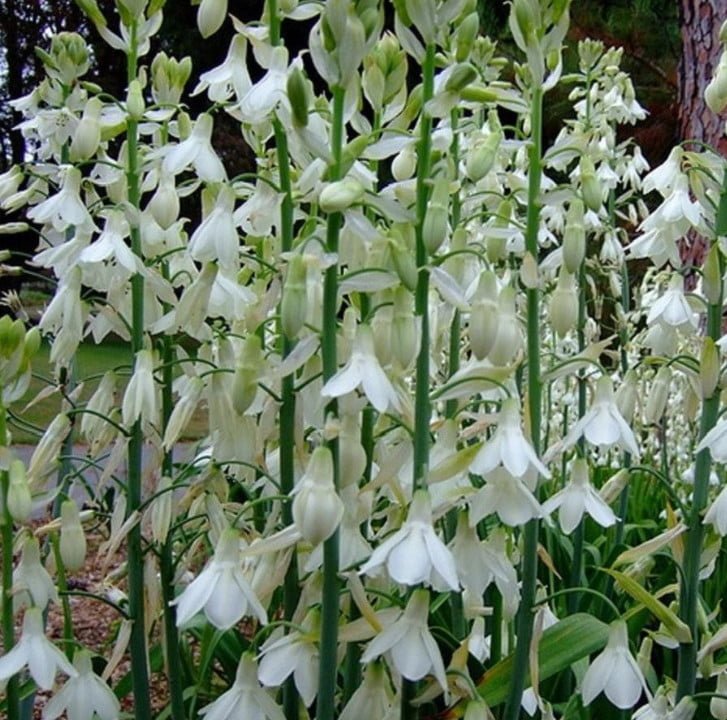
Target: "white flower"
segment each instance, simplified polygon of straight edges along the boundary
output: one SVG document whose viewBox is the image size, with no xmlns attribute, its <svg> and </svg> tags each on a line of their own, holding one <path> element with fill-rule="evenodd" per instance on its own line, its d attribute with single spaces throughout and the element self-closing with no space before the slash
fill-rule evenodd
<svg viewBox="0 0 727 720">
<path fill-rule="evenodd" d="M 319 655 L 318 644 L 320 619 L 318 609 L 312 609 L 301 624 L 306 633 L 295 631 L 281 637 L 275 634 L 263 645 L 259 658 L 258 678 L 263 685 L 269 687 L 279 687 L 292 672 L 295 685 L 305 705 L 310 706 L 313 702 L 318 690 Z"/>
<path fill-rule="evenodd" d="M 48 198 L 29 210 L 27 214 L 28 218 L 38 223 L 45 224 L 50 224 L 58 231 L 64 231 L 70 226 L 93 226 L 93 222 L 85 204 L 81 199 L 80 194 L 82 178 L 81 171 L 74 167 L 66 167 L 64 171 L 60 190 L 54 195 Z"/>
<path fill-rule="evenodd" d="M 436 534 L 433 526 L 430 499 L 427 490 L 417 490 L 413 496 L 407 519 L 399 530 L 394 533 L 376 548 L 370 558 L 361 568 L 360 573 L 366 574 L 384 564 L 389 575 L 395 582 L 411 586 L 426 583 L 438 589 L 458 590 L 459 586 L 455 562 L 453 556 Z"/>
<path fill-rule="evenodd" d="M 360 720 L 364 718 L 384 718 L 392 706 L 394 698 L 383 665 L 377 661 L 366 666 L 362 683 L 353 694 L 340 715 L 339 720 Z"/>
<path fill-rule="evenodd" d="M 226 186 L 222 186 L 219 190 L 213 209 L 192 234 L 189 245 L 190 255 L 199 262 L 214 262 L 218 260 L 223 269 L 236 270 L 239 265 L 239 240 L 235 226 L 233 213 L 235 196 L 233 191 Z"/>
<path fill-rule="evenodd" d="M 583 458 L 578 458 L 573 461 L 569 480 L 566 487 L 547 500 L 543 505 L 544 514 L 549 514 L 559 508 L 559 523 L 564 533 L 569 534 L 575 529 L 582 519 L 584 512 L 588 513 L 601 527 L 608 527 L 616 523 L 616 518 L 612 510 L 604 501 L 589 482 L 587 462 Z"/>
<path fill-rule="evenodd" d="M 90 653 L 85 650 L 78 650 L 74 656 L 74 665 L 78 674 L 70 678 L 64 685 L 46 704 L 42 713 L 43 720 L 55 720 L 65 711 L 68 720 L 117 720 L 120 715 L 120 704 L 114 693 L 102 679 L 93 672 Z"/>
<path fill-rule="evenodd" d="M 627 625 L 622 619 L 610 624 L 608 642 L 606 647 L 590 665 L 583 678 L 581 693 L 583 702 L 587 707 L 602 691 L 617 708 L 626 709 L 633 707 L 639 699 L 643 690 L 648 691 L 644 677 L 635 660 L 629 650 Z"/>
<path fill-rule="evenodd" d="M 199 81 L 192 94 L 195 95 L 207 89 L 209 99 L 214 102 L 223 102 L 229 99 L 233 92 L 239 98 L 243 97 L 252 85 L 247 66 L 247 37 L 242 34 L 236 34 L 231 41 L 227 56 L 221 65 L 206 72 L 201 75 Z"/>
<path fill-rule="evenodd" d="M 122 404 L 122 417 L 124 425 L 130 427 L 139 419 L 155 424 L 158 420 L 158 407 L 156 399 L 156 391 L 153 373 L 154 356 L 150 350 L 142 350 L 137 353 L 133 374 L 125 392 Z"/>
<path fill-rule="evenodd" d="M 361 385 L 365 394 L 375 409 L 381 413 L 385 412 L 390 409 L 397 411 L 400 407 L 400 402 L 396 391 L 381 367 L 375 354 L 373 336 L 369 325 L 361 324 L 357 329 L 350 358 L 347 364 L 325 383 L 320 394 L 327 397 L 339 397 L 352 391 Z"/>
<path fill-rule="evenodd" d="M 237 670 L 234 684 L 230 689 L 221 695 L 212 703 L 201 709 L 199 714 L 206 716 L 205 720 L 236 720 L 243 717 L 247 720 L 284 720 L 284 713 L 265 690 L 260 687 L 257 676 L 257 666 L 251 654 L 244 653 L 240 659 Z"/>
<path fill-rule="evenodd" d="M 288 50 L 282 46 L 274 48 L 270 60 L 270 66 L 267 73 L 258 82 L 251 86 L 231 113 L 234 117 L 244 123 L 255 125 L 265 122 L 270 116 L 275 107 L 281 102 L 287 103 L 287 95 L 286 88 L 288 69 Z"/>
<path fill-rule="evenodd" d="M 469 499 L 470 511 L 470 524 L 473 526 L 486 516 L 496 512 L 503 523 L 512 526 L 522 525 L 532 519 L 541 515 L 541 506 L 521 478 L 514 476 L 503 467 L 497 467 L 486 474 L 486 484 Z"/>
<path fill-rule="evenodd" d="M 616 404 L 611 378 L 605 374 L 598 379 L 592 404 L 587 413 L 574 424 L 562 442 L 562 449 L 571 448 L 584 435 L 587 441 L 599 447 L 608 448 L 616 444 L 636 458 L 640 454 L 633 432 L 620 413 Z"/>
<path fill-rule="evenodd" d="M 55 584 L 41 562 L 39 544 L 37 538 L 28 535 L 23 542 L 20 561 L 13 573 L 13 586 L 14 600 L 13 604 L 15 612 L 22 607 L 34 606 L 44 610 L 50 601 L 58 602 L 58 596 Z"/>
<path fill-rule="evenodd" d="M 484 445 L 475 457 L 470 468 L 472 472 L 483 476 L 501 464 L 511 475 L 520 478 L 532 467 L 546 478 L 550 478 L 550 473 L 537 456 L 529 442 L 525 439 L 520 424 L 520 415 L 518 401 L 514 398 L 506 398 L 503 402 L 498 418 L 498 426 L 492 438 L 486 441 Z"/>
<path fill-rule="evenodd" d="M 673 274 L 668 289 L 652 305 L 647 318 L 647 324 L 650 326 L 656 323 L 662 323 L 676 329 L 689 332 L 698 329 L 698 315 L 691 308 L 684 294 L 684 282 L 681 275 Z"/>
<path fill-rule="evenodd" d="M 130 231 L 128 222 L 122 212 L 117 210 L 108 210 L 104 229 L 95 242 L 87 246 L 79 255 L 78 262 L 89 265 L 96 265 L 113 258 L 116 264 L 124 270 L 123 276 L 127 278 L 131 275 L 141 270 L 141 263 L 128 246 L 125 240 Z M 93 272 L 94 268 L 90 268 L 89 278 L 93 280 Z"/>
<path fill-rule="evenodd" d="M 703 450 L 708 448 L 714 461 L 723 463 L 727 461 L 727 420 L 721 420 L 702 438 L 695 451 L 697 454 Z"/>
<path fill-rule="evenodd" d="M 41 689 L 48 690 L 52 688 L 55 676 L 59 670 L 72 677 L 77 676 L 77 671 L 62 652 L 46 638 L 44 634 L 42 612 L 40 608 L 34 607 L 27 609 L 24 616 L 22 634 L 18 643 L 8 652 L 0 658 L 0 682 L 6 681 L 27 665 L 31 676 L 35 682 Z"/>
<path fill-rule="evenodd" d="M 198 117 L 191 135 L 185 140 L 170 148 L 164 159 L 162 168 L 165 173 L 176 175 L 183 171 L 187 166 L 192 165 L 200 179 L 206 182 L 221 182 L 227 177 L 222 163 L 212 147 L 211 138 L 213 127 L 213 120 L 211 115 L 205 113 Z"/>
<path fill-rule="evenodd" d="M 216 548 L 214 557 L 200 574 L 174 601 L 177 606 L 177 625 L 182 626 L 201 610 L 215 627 L 224 630 L 231 628 L 246 614 L 253 613 L 261 623 L 267 624 L 267 614 L 252 590 L 242 568 L 238 532 L 232 528 L 226 528 L 221 535 Z"/>
<path fill-rule="evenodd" d="M 713 502 L 705 514 L 703 524 L 711 524 L 719 535 L 723 537 L 727 534 L 727 487 L 725 487 Z"/>
<path fill-rule="evenodd" d="M 362 663 L 368 663 L 385 653 L 389 653 L 394 666 L 403 677 L 416 682 L 431 673 L 443 689 L 447 690 L 447 684 L 444 664 L 438 647 L 428 627 L 429 595 L 427 590 L 419 589 L 413 592 L 404 612 L 369 643 L 361 658 Z"/>
</svg>

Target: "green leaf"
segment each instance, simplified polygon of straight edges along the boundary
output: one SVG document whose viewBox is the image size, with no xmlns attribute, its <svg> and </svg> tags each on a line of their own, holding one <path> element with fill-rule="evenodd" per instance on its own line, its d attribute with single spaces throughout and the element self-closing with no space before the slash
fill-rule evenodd
<svg viewBox="0 0 727 720">
<path fill-rule="evenodd" d="M 539 644 L 540 682 L 568 668 L 575 662 L 605 647 L 608 639 L 608 625 L 591 616 L 583 613 L 578 613 L 562 620 L 545 630 Z M 506 701 L 513 672 L 514 656 L 511 654 L 489 670 L 477 685 L 481 696 L 491 708 Z M 529 681 L 529 671 L 527 671 L 526 687 Z"/>
<path fill-rule="evenodd" d="M 671 635 L 680 643 L 692 643 L 692 636 L 689 627 L 671 610 L 650 593 L 636 581 L 630 577 L 616 570 L 604 569 L 604 571 L 611 575 L 628 594 L 638 602 L 642 604 L 656 617 L 660 620 Z"/>
</svg>

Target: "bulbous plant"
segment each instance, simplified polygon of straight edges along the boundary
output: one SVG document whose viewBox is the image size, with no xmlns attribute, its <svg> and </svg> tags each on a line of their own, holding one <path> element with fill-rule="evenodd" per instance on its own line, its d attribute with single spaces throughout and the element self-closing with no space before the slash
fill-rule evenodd
<svg viewBox="0 0 727 720">
<path fill-rule="evenodd" d="M 49 703 L 47 716 L 118 717 L 120 710 L 105 684 L 128 644 L 131 680 L 112 689 L 132 694 L 136 718 L 151 718 L 149 658 L 163 658 L 171 718 L 430 717 L 576 717 L 593 702 L 593 717 L 693 717 L 696 711 L 722 717 L 720 654 L 726 638 L 720 600 L 724 493 L 711 485 L 727 457 L 720 409 L 725 222 L 724 160 L 709 149 L 675 148 L 662 166 L 649 170 L 637 146 L 617 130 L 644 117 L 618 51 L 589 40 L 579 42 L 576 68 L 564 68 L 563 44 L 569 24 L 568 0 L 513 0 L 509 26 L 523 61 L 507 62 L 481 30 L 472 0 L 396 0 L 392 20 L 379 0 L 268 1 L 260 21 L 241 23 L 224 0 L 202 0 L 197 23 L 204 38 L 230 22 L 236 30 L 224 63 L 202 74 L 193 92 L 209 97 L 209 110 L 191 118 L 183 103 L 193 61 L 160 54 L 142 66 L 162 17 L 162 0 L 117 0 L 113 22 L 90 0 L 78 0 L 103 41 L 127 56 L 126 96 L 114 99 L 84 79 L 93 54 L 78 34 L 60 33 L 40 55 L 48 76 L 32 94 L 15 102 L 34 158 L 0 176 L 0 201 L 5 209 L 25 209 L 40 238 L 33 262 L 58 278 L 38 331 L 0 322 L 1 442 L 7 445 L 4 408 L 24 395 L 40 331 L 47 335 L 58 379 L 67 377 L 80 342 L 100 343 L 112 333 L 129 343 L 134 363 L 106 372 L 87 401 L 71 391 L 26 467 L 7 450 L 0 455 L 2 525 L 3 709 L 9 720 L 21 718 L 18 675 L 29 688 L 52 686 L 57 668 L 70 678 Z M 114 482 L 116 502 L 108 520 L 109 550 L 125 546 L 126 564 L 105 578 L 106 597 L 122 620 L 115 652 L 101 678 L 75 636 L 65 572 L 84 562 L 83 521 L 108 514 L 101 488 L 88 487 L 84 512 L 66 497 L 83 478 L 83 465 L 64 471 L 54 520 L 35 531 L 27 519 L 77 414 L 90 465 Z M 223 112 L 233 118 L 256 159 L 251 172 L 231 178 L 214 145 L 214 127 Z M 557 86 L 566 90 L 572 109 L 550 146 L 542 138 L 543 98 Z M 710 244 L 695 292 L 683 289 L 693 269 L 680 267 L 678 244 L 696 231 Z M 40 607 L 64 601 L 64 657 L 44 636 Z M 281 39 L 281 23 L 310 29 L 307 51 L 293 58 Z M 197 411 L 205 409 L 206 433 L 193 449 L 178 442 Z M 630 257 L 654 265 L 637 281 L 628 276 Z M 39 557 L 52 552 L 58 595 Z M 16 645 L 16 615 L 26 607 L 23 633 Z M 710 104 L 721 104 L 718 82 L 710 89 Z M 193 206 L 202 212 L 198 224 L 183 215 Z"/>
</svg>

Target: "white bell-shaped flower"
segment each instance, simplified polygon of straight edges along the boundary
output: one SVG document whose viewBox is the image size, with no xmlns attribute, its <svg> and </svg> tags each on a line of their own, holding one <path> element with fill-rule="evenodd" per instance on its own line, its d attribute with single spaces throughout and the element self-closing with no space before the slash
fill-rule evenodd
<svg viewBox="0 0 727 720">
<path fill-rule="evenodd" d="M 359 720 L 363 718 L 384 718 L 393 705 L 394 697 L 383 664 L 378 662 L 374 662 L 366 666 L 362 683 L 353 694 L 341 713 L 339 720 Z"/>
<path fill-rule="evenodd" d="M 19 642 L 4 655 L 0 659 L 0 682 L 4 682 L 21 670 L 26 664 L 32 678 L 41 689 L 48 690 L 52 688 L 55 676 L 59 670 L 71 677 L 77 676 L 77 671 L 62 652 L 46 638 L 43 626 L 42 609 L 35 607 L 27 608 L 24 616 L 22 633 Z"/>
<path fill-rule="evenodd" d="M 395 582 L 410 586 L 426 583 L 438 589 L 458 590 L 459 586 L 455 562 L 451 553 L 437 535 L 433 526 L 430 497 L 426 490 L 417 490 L 414 494 L 406 520 L 400 529 L 395 532 L 377 547 L 369 559 L 361 568 L 361 574 L 370 574 L 381 566 L 385 566 L 389 575 Z"/>
<path fill-rule="evenodd" d="M 211 115 L 205 113 L 198 117 L 191 135 L 185 140 L 170 148 L 164 159 L 162 167 L 163 172 L 176 175 L 183 171 L 187 166 L 192 165 L 200 179 L 206 182 L 222 182 L 226 177 L 224 166 L 212 147 L 211 139 L 213 127 L 213 119 Z"/>
<path fill-rule="evenodd" d="M 137 353 L 134 368 L 134 372 L 127 386 L 122 403 L 122 417 L 124 425 L 130 427 L 139 419 L 154 424 L 158 421 L 159 411 L 155 383 L 153 375 L 154 357 L 150 350 L 142 350 Z"/>
<path fill-rule="evenodd" d="M 617 708 L 628 709 L 636 704 L 644 690 L 648 691 L 642 672 L 629 650 L 627 625 L 622 619 L 610 624 L 607 647 L 591 663 L 583 678 L 581 692 L 583 702 L 587 707 L 602 691 Z"/>
<path fill-rule="evenodd" d="M 601 527 L 608 527 L 616 523 L 616 517 L 611 509 L 604 501 L 590 483 L 588 475 L 588 465 L 585 459 L 578 458 L 573 461 L 569 480 L 566 487 L 547 500 L 543 505 L 544 513 L 549 514 L 558 509 L 559 513 L 559 523 L 564 533 L 569 534 L 578 526 L 585 512 L 593 518 Z"/>
<path fill-rule="evenodd" d="M 723 537 L 727 534 L 727 487 L 725 487 L 711 504 L 704 517 L 703 523 L 712 525 L 717 533 Z"/>
<path fill-rule="evenodd" d="M 221 695 L 213 702 L 200 710 L 199 714 L 205 716 L 205 720 L 236 720 L 241 717 L 251 720 L 284 720 L 285 716 L 283 712 L 267 691 L 261 688 L 257 675 L 257 665 L 253 657 L 245 652 L 240 659 L 238 666 L 234 683 L 231 688 Z"/>
<path fill-rule="evenodd" d="M 93 222 L 85 204 L 80 197 L 82 178 L 81 171 L 74 167 L 66 167 L 63 171 L 61 187 L 59 191 L 29 210 L 27 214 L 28 218 L 40 224 L 49 224 L 60 233 L 70 226 L 82 226 L 93 227 Z"/>
<path fill-rule="evenodd" d="M 267 613 L 257 598 L 243 572 L 238 533 L 234 528 L 226 528 L 221 535 L 216 548 L 214 557 L 200 574 L 174 601 L 177 606 L 177 624 L 181 626 L 188 622 L 196 613 L 203 610 L 207 618 L 216 627 L 223 630 L 231 628 L 245 615 L 251 613 L 263 624 L 267 624 Z"/>
<path fill-rule="evenodd" d="M 684 281 L 682 275 L 674 274 L 667 289 L 651 306 L 646 322 L 650 326 L 656 323 L 661 323 L 681 331 L 692 332 L 697 330 L 699 317 L 691 308 L 684 293 Z"/>
<path fill-rule="evenodd" d="M 492 438 L 486 441 L 474 459 L 470 468 L 472 472 L 484 476 L 498 466 L 502 466 L 512 475 L 518 478 L 522 477 L 532 467 L 546 478 L 550 478 L 550 473 L 537 456 L 532 446 L 526 439 L 521 428 L 519 405 L 516 398 L 506 398 L 503 402 L 498 418 L 498 426 Z"/>
<path fill-rule="evenodd" d="M 470 514 L 470 524 L 474 526 L 485 517 L 495 512 L 502 522 L 511 526 L 521 525 L 536 517 L 541 517 L 541 506 L 521 478 L 514 476 L 503 467 L 497 467 L 487 473 L 485 485 L 469 498 Z"/>
<path fill-rule="evenodd" d="M 42 713 L 42 720 L 54 720 L 65 712 L 68 720 L 117 720 L 120 716 L 120 704 L 118 698 L 103 680 L 93 672 L 91 654 L 85 650 L 80 650 L 75 653 L 73 664 L 78 674 L 70 678 L 58 692 L 46 703 Z"/>
<path fill-rule="evenodd" d="M 23 607 L 34 606 L 44 610 L 50 601 L 58 603 L 58 595 L 54 582 L 41 562 L 39 544 L 37 539 L 33 536 L 26 536 L 22 545 L 21 558 L 13 573 L 13 606 L 15 611 Z"/>
<path fill-rule="evenodd" d="M 428 674 L 432 674 L 442 688 L 446 690 L 447 684 L 444 663 L 438 647 L 428 627 L 429 592 L 419 588 L 413 592 L 404 612 L 369 643 L 361 658 L 361 662 L 368 663 L 388 652 L 394 666 L 403 677 L 411 681 L 419 681 Z"/>
<path fill-rule="evenodd" d="M 713 460 L 717 462 L 723 463 L 727 462 L 727 420 L 721 420 L 708 432 L 704 436 L 696 448 L 695 453 L 699 453 L 708 447 Z"/>
</svg>

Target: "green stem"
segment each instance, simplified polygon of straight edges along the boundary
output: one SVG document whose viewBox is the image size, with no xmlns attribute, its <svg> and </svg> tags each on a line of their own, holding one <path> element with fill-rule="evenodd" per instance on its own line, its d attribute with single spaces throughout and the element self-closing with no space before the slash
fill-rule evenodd
<svg viewBox="0 0 727 720">
<path fill-rule="evenodd" d="M 697 614 L 699 598 L 699 582 L 700 561 L 704 535 L 704 528 L 701 517 L 708 500 L 711 459 L 710 450 L 706 448 L 696 455 L 694 488 L 691 511 L 689 515 L 683 566 L 683 578 L 680 593 L 680 617 L 688 626 L 691 632 L 692 642 L 680 644 L 678 654 L 677 701 L 695 692 L 697 664 L 696 657 L 700 641 Z M 703 401 L 699 438 L 703 438 L 715 425 L 719 416 L 720 394 L 718 389 Z M 707 320 L 707 334 L 716 342 L 721 336 L 722 308 L 722 296 L 717 303 L 708 303 Z M 727 168 L 724 175 L 715 231 L 718 237 L 727 233 Z M 719 253 L 720 277 L 724 274 L 724 258 Z"/>
<path fill-rule="evenodd" d="M 518 720 L 520 709 L 527 671 L 532 630 L 532 609 L 535 597 L 537 574 L 537 551 L 539 528 L 538 519 L 532 519 L 525 525 L 523 539 L 521 600 L 516 620 L 517 638 L 512 679 L 503 720 Z M 536 455 L 540 450 L 541 408 L 540 334 L 540 290 L 536 287 L 527 289 L 527 354 L 528 412 L 532 444 Z M 542 143 L 542 117 L 543 89 L 538 85 L 532 90 L 531 121 L 531 139 L 529 148 L 528 199 L 526 237 L 526 249 L 537 262 L 538 254 L 538 232 L 540 220 L 540 199 Z"/>
<path fill-rule="evenodd" d="M 9 489 L 9 476 L 7 470 L 1 470 L 0 475 L 0 497 L 2 501 L 2 518 L 0 518 L 0 537 L 2 541 L 2 622 L 3 652 L 7 654 L 15 645 L 15 635 L 12 588 L 13 584 L 13 545 L 14 539 L 13 520 L 8 509 L 7 501 Z M 7 720 L 17 720 L 20 716 L 18 679 L 15 675 L 8 679 L 5 691 L 6 701 Z M 7 447 L 6 409 L 0 400 L 0 447 Z"/>
<path fill-rule="evenodd" d="M 429 355 L 430 351 L 428 305 L 429 281 L 428 254 L 423 235 L 424 224 L 430 187 L 432 119 L 423 108 L 420 120 L 420 136 L 417 149 L 418 156 L 416 186 L 416 262 L 418 270 L 418 279 L 415 294 L 415 313 L 420 322 L 420 348 L 416 363 L 415 396 L 415 423 L 413 461 L 413 490 L 426 487 L 426 480 L 429 460 L 430 438 L 429 429 L 431 413 L 429 391 Z M 433 93 L 435 45 L 431 42 L 427 46 L 422 71 L 423 82 L 422 107 L 425 108 Z"/>
<path fill-rule="evenodd" d="M 333 720 L 335 713 L 335 699 L 337 672 L 337 647 L 339 612 L 339 530 L 334 533 L 324 544 L 319 687 L 317 705 L 317 720 Z M 338 363 L 337 352 L 338 266 L 335 262 L 326 270 L 324 284 L 322 331 L 321 344 L 323 382 L 327 381 L 336 373 Z M 330 181 L 341 179 L 342 169 L 341 157 L 342 153 L 344 125 L 343 115 L 344 107 L 344 88 L 335 85 L 332 89 L 333 99 L 333 119 L 331 132 L 332 154 L 333 159 L 329 169 Z M 326 251 L 337 255 L 342 218 L 341 213 L 335 212 L 328 215 L 327 222 Z M 338 440 L 333 438 L 328 444 L 333 456 L 334 474 L 334 485 L 337 491 L 340 485 L 340 466 Z M 334 399 L 326 407 L 326 414 L 337 416 L 337 403 Z"/>
<path fill-rule="evenodd" d="M 128 560 L 129 614 L 133 622 L 130 643 L 132 686 L 137 717 L 151 717 L 149 674 L 147 660 L 144 603 L 143 550 L 140 524 L 137 523 L 128 534 Z M 128 453 L 127 504 L 127 517 L 136 512 L 141 504 L 142 455 L 143 439 L 141 421 L 137 419 L 131 430 Z M 127 122 L 127 188 L 129 204 L 139 210 L 141 197 L 138 140 L 138 121 L 130 116 Z M 131 279 L 132 311 L 132 325 L 131 346 L 134 356 L 143 349 L 144 333 L 144 277 L 137 273 Z M 137 25 L 135 20 L 130 29 L 130 47 L 127 57 L 127 84 L 131 83 L 137 77 Z M 131 230 L 131 249 L 137 257 L 142 257 L 140 228 L 135 224 Z"/>
</svg>

